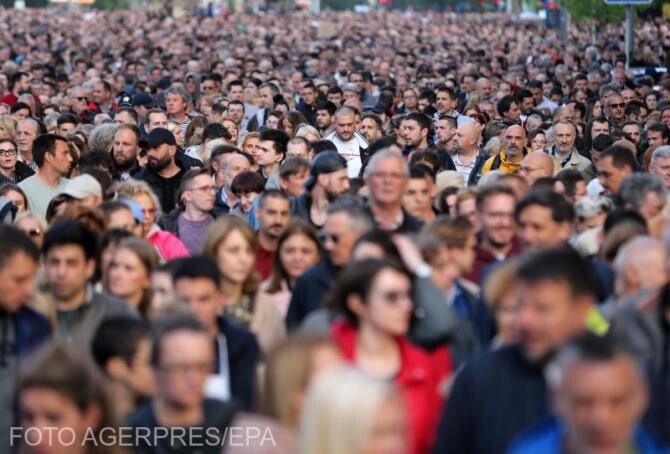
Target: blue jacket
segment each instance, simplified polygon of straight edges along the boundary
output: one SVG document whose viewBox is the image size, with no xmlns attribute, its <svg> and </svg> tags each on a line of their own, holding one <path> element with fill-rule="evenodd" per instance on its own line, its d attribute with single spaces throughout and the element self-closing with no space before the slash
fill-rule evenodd
<svg viewBox="0 0 670 454">
<path fill-rule="evenodd" d="M 548 454 L 559 454 L 563 453 L 563 442 L 565 434 L 565 428 L 563 424 L 553 418 L 548 421 L 545 421 L 527 432 L 521 435 L 508 451 L 508 454 L 533 454 L 537 453 Z M 636 454 L 655 454 L 670 453 L 670 448 L 664 448 L 657 444 L 643 428 L 639 427 L 634 433 L 633 438 L 633 449 Z"/>
</svg>

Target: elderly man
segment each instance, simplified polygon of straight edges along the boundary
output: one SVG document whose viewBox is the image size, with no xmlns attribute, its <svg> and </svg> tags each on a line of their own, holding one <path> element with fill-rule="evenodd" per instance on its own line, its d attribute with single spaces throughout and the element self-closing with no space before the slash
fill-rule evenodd
<svg viewBox="0 0 670 454">
<path fill-rule="evenodd" d="M 555 161 L 547 154 L 541 151 L 536 151 L 525 156 L 519 168 L 519 174 L 527 181 L 530 187 L 538 179 L 540 178 L 553 176 L 555 172 Z"/>
<path fill-rule="evenodd" d="M 659 239 L 648 236 L 638 236 L 625 243 L 619 251 L 614 262 L 615 276 L 615 293 L 618 298 L 633 298 L 642 294 L 647 294 L 651 291 L 655 291 L 664 285 L 668 279 L 668 273 L 666 268 L 667 254 L 663 244 Z"/>
<path fill-rule="evenodd" d="M 481 173 L 485 174 L 492 170 L 497 170 L 506 174 L 517 173 L 520 167 L 526 151 L 526 134 L 524 128 L 518 125 L 508 127 L 504 134 L 504 146 L 500 153 L 488 158 L 484 164 Z"/>
<path fill-rule="evenodd" d="M 576 127 L 571 121 L 563 120 L 556 123 L 553 128 L 554 132 L 555 144 L 551 150 L 551 155 L 555 157 L 560 161 L 560 165 L 562 169 L 575 169 L 581 172 L 585 178 L 590 178 L 586 171 L 590 168 L 591 164 L 589 159 L 579 154 L 574 145 L 576 137 Z"/>
</svg>

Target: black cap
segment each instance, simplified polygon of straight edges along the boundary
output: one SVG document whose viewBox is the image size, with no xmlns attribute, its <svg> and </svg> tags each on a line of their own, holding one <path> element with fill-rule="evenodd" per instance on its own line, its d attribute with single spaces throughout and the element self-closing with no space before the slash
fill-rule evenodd
<svg viewBox="0 0 670 454">
<path fill-rule="evenodd" d="M 144 92 L 140 92 L 133 97 L 131 102 L 132 106 L 144 106 L 148 108 L 155 108 L 155 101 L 152 96 Z"/>
<path fill-rule="evenodd" d="M 138 143 L 141 148 L 148 149 L 155 148 L 163 144 L 176 145 L 176 140 L 172 132 L 167 129 L 163 128 L 155 128 L 142 140 Z"/>
<path fill-rule="evenodd" d="M 347 168 L 347 163 L 344 157 L 343 157 L 336 151 L 324 151 L 316 156 L 312 162 L 310 169 L 310 176 L 306 181 L 304 185 L 309 191 L 315 185 L 318 175 L 332 173 Z"/>
</svg>

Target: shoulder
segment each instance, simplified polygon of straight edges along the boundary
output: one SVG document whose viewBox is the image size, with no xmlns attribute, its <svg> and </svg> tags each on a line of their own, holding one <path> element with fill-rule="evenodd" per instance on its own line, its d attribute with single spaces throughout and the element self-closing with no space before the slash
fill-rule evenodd
<svg viewBox="0 0 670 454">
<path fill-rule="evenodd" d="M 547 419 L 523 433 L 519 437 L 512 445 L 510 449 L 510 454 L 528 454 L 541 452 L 547 454 L 559 454 L 561 450 L 563 434 L 563 429 L 559 423 L 552 419 Z"/>
</svg>

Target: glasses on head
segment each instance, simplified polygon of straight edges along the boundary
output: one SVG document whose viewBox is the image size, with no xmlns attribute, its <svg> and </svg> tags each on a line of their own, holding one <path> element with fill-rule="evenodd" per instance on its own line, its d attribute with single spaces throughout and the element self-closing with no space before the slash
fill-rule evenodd
<svg viewBox="0 0 670 454">
<path fill-rule="evenodd" d="M 624 103 L 612 103 L 614 104 L 609 104 L 610 109 L 611 108 L 615 108 L 619 109 L 620 108 L 624 108 L 626 104 Z"/>
<path fill-rule="evenodd" d="M 17 154 L 17 150 L 15 149 L 0 149 L 0 156 L 8 157 L 10 156 L 14 156 Z"/>
<path fill-rule="evenodd" d="M 333 244 L 338 244 L 340 240 L 340 235 L 336 234 L 329 233 L 324 231 L 320 231 L 318 236 L 320 241 L 324 244 L 329 241 L 333 241 Z"/>
</svg>

